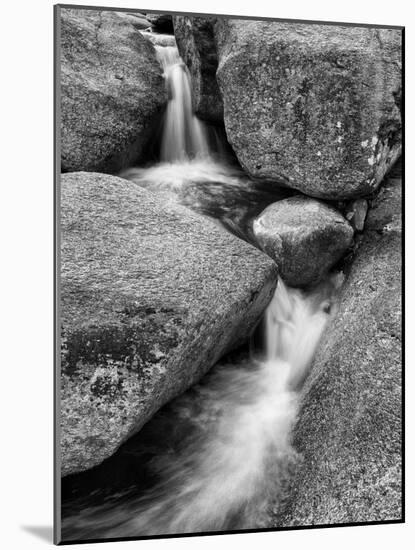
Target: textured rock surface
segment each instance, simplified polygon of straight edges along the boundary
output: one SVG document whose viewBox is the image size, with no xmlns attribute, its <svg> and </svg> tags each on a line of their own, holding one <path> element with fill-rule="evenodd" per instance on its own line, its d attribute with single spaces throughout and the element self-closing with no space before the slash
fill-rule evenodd
<svg viewBox="0 0 415 550">
<path fill-rule="evenodd" d="M 144 14 L 137 12 L 127 12 L 127 15 L 131 17 L 136 18 L 134 20 L 130 19 L 131 23 L 133 24 L 135 28 L 141 30 L 145 30 L 151 28 L 151 23 L 146 17 Z M 120 13 L 120 15 L 124 16 L 124 12 Z"/>
<path fill-rule="evenodd" d="M 61 274 L 62 360 L 61 445 L 63 475 L 92 467 L 111 455 L 123 441 L 136 431 L 166 402 L 195 383 L 226 351 L 246 338 L 257 322 L 272 296 L 276 283 L 277 267 L 268 257 L 253 247 L 229 234 L 210 221 L 179 206 L 160 206 L 160 198 L 125 180 L 111 176 L 85 172 L 62 175 L 62 265 Z"/>
<path fill-rule="evenodd" d="M 62 171 L 85 170 L 89 171 L 114 172 L 138 159 L 142 153 L 155 116 L 160 112 L 167 100 L 164 83 L 153 45 L 142 37 L 139 29 L 143 28 L 140 18 L 133 15 L 108 11 L 61 8 L 61 149 Z"/>
<path fill-rule="evenodd" d="M 401 391 L 401 192 L 399 179 L 390 179 L 379 195 L 369 213 L 362 242 L 342 292 L 340 307 L 320 346 L 310 376 L 305 385 L 302 407 L 295 435 L 295 445 L 304 458 L 293 487 L 290 504 L 284 515 L 276 520 L 277 525 L 299 525 L 391 520 L 401 519 Z"/>
<path fill-rule="evenodd" d="M 223 123 L 223 105 L 216 78 L 216 72 L 218 63 L 214 38 L 214 30 L 215 18 L 176 16 L 174 20 L 174 31 L 180 54 L 191 72 L 193 101 L 195 112 L 200 118 L 217 123 Z"/>
<path fill-rule="evenodd" d="M 401 80 L 401 31 L 397 30 L 222 19 L 215 23 L 215 35 L 219 62 L 217 77 L 224 104 L 224 119 L 228 139 L 242 166 L 251 176 L 280 181 L 309 195 L 321 198 L 349 198 L 371 194 L 377 187 L 388 169 L 398 157 L 401 149 L 400 133 L 401 123 L 399 104 Z"/>
<path fill-rule="evenodd" d="M 302 196 L 295 196 L 274 203 L 267 207 L 254 222 L 253 227 L 254 234 L 261 248 L 277 262 L 280 274 L 285 282 L 291 286 L 302 286 L 318 282 L 322 277 L 345 253 L 352 243 L 353 239 L 353 229 L 339 212 L 319 201 Z"/>
<path fill-rule="evenodd" d="M 348 205 L 345 217 L 356 231 L 363 231 L 368 209 L 368 201 L 364 199 L 357 199 Z"/>
</svg>

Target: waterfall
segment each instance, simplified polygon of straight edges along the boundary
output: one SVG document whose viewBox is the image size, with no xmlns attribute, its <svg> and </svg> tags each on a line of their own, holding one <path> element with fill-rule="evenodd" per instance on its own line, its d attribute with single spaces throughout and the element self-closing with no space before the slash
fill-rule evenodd
<svg viewBox="0 0 415 550">
<path fill-rule="evenodd" d="M 299 391 L 329 316 L 337 285 L 337 281 L 329 281 L 308 295 L 287 287 L 280 279 L 276 291 L 266 312 L 263 333 L 266 347 L 261 357 L 248 359 L 238 365 L 223 365 L 211 375 L 207 383 L 194 389 L 193 397 L 179 398 L 170 413 L 174 415 L 172 422 L 175 427 L 186 418 L 191 418 L 193 427 L 189 436 L 185 428 L 186 445 L 174 453 L 169 450 L 152 460 L 152 468 L 160 474 L 160 479 L 150 490 L 137 497 L 129 495 L 121 505 L 114 506 L 109 503 L 99 508 L 83 509 L 79 517 L 67 519 L 76 538 L 100 536 L 111 537 L 183 533 L 264 527 L 275 500 L 283 499 L 288 469 L 297 457 L 291 443 L 292 429 L 297 416 Z"/>
<path fill-rule="evenodd" d="M 317 346 L 333 308 L 340 280 L 332 278 L 309 293 L 287 287 L 281 279 L 266 311 L 262 325 L 263 347 L 251 356 L 245 355 L 238 363 L 216 365 L 201 383 L 169 405 L 168 411 L 170 431 L 179 433 L 178 442 L 163 441 L 163 430 L 157 415 L 141 430 L 147 433 L 138 442 L 138 457 L 151 456 L 141 462 L 137 457 L 136 470 L 151 480 L 150 485 L 131 484 L 124 492 L 115 486 L 109 499 L 106 493 L 98 506 L 94 499 L 101 485 L 83 500 L 79 498 L 63 517 L 64 539 L 127 537 L 266 527 L 269 514 L 276 502 L 282 502 L 290 465 L 297 459 L 292 444 L 292 430 L 296 420 L 300 391 Z M 152 36 L 163 69 L 169 96 L 164 122 L 160 161 L 156 166 L 132 168 L 121 175 L 156 193 L 181 196 L 182 204 L 192 194 L 194 203 L 202 213 L 219 218 L 228 214 L 229 202 L 252 204 L 251 195 L 245 195 L 249 184 L 240 170 L 218 162 L 210 152 L 204 124 L 193 114 L 189 73 L 171 40 L 163 39 L 163 46 Z M 222 196 L 221 212 L 210 211 L 203 206 L 203 197 L 190 189 L 205 189 L 217 206 Z"/>
<path fill-rule="evenodd" d="M 169 98 L 161 129 L 160 155 L 158 161 L 151 165 L 129 167 L 121 171 L 119 176 L 129 180 L 146 189 L 158 194 L 160 198 L 185 206 L 209 218 L 239 237 L 249 242 L 253 241 L 252 221 L 266 206 L 291 194 L 290 190 L 268 185 L 263 182 L 251 180 L 236 162 L 225 141 L 224 131 L 217 127 L 206 124 L 198 119 L 192 111 L 191 83 L 189 72 L 179 55 L 174 36 L 143 32 L 155 47 L 169 93 Z"/>
<path fill-rule="evenodd" d="M 157 56 L 162 67 L 169 98 L 165 115 L 160 157 L 161 161 L 170 162 L 185 161 L 197 157 L 209 157 L 209 149 L 206 130 L 203 123 L 194 115 L 192 106 L 191 83 L 189 72 L 183 61 L 180 57 L 176 46 L 169 46 L 155 45 Z"/>
</svg>

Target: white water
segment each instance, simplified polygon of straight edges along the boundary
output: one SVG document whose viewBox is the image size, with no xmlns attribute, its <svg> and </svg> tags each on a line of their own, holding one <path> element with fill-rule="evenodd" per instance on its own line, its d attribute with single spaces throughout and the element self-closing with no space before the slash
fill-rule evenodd
<svg viewBox="0 0 415 550">
<path fill-rule="evenodd" d="M 117 497 L 100 506 L 86 505 L 76 513 L 71 512 L 63 521 L 65 538 L 120 537 L 265 527 L 273 506 L 283 498 L 288 469 L 297 456 L 292 446 L 292 430 L 296 420 L 300 390 L 317 346 L 332 310 L 339 281 L 333 278 L 309 294 L 287 287 L 279 280 L 276 292 L 266 312 L 263 327 L 264 348 L 261 354 L 246 359 L 237 365 L 223 365 L 216 368 L 204 384 L 196 387 L 190 397 L 186 393 L 172 405 L 173 424 L 186 427 L 190 418 L 192 429 L 184 447 L 172 451 L 169 446 L 151 461 L 151 467 L 158 474 L 156 483 L 143 493 Z M 209 153 L 205 129 L 192 112 L 189 75 L 178 55 L 176 47 L 156 47 L 171 94 L 165 117 L 160 164 L 148 169 L 133 169 L 133 176 L 150 188 L 182 186 L 184 181 L 213 180 L 220 186 L 232 185 L 234 175 L 229 167 L 216 163 Z"/>
<path fill-rule="evenodd" d="M 169 99 L 165 116 L 160 158 L 161 161 L 184 161 L 190 158 L 210 156 L 206 130 L 202 122 L 194 115 L 192 106 L 191 85 L 189 72 L 179 55 L 177 47 L 155 45 L 157 56 L 163 69 L 169 95 Z"/>
<path fill-rule="evenodd" d="M 177 423 L 191 416 L 193 432 L 184 449 L 174 454 L 168 451 L 158 457 L 152 467 L 160 473 L 160 479 L 152 489 L 144 494 L 100 507 L 84 508 L 77 517 L 68 518 L 63 525 L 70 527 L 73 538 L 92 537 L 115 537 L 182 533 L 264 527 L 274 504 L 285 497 L 284 490 L 288 470 L 297 456 L 291 442 L 292 430 L 297 417 L 299 391 L 333 306 L 337 282 L 333 279 L 307 295 L 298 290 L 287 288 L 281 280 L 265 316 L 265 353 L 263 359 L 251 358 L 242 365 L 224 365 L 213 374 L 206 384 L 196 389 L 196 395 L 179 399 L 172 410 Z"/>
<path fill-rule="evenodd" d="M 260 182 L 252 181 L 242 170 L 240 166 L 230 160 L 218 129 L 207 125 L 195 116 L 192 105 L 190 73 L 180 57 L 176 46 L 171 43 L 173 36 L 144 33 L 155 46 L 157 56 L 162 67 L 169 99 L 164 117 L 160 148 L 159 161 L 151 166 L 130 167 L 120 172 L 120 177 L 133 181 L 140 186 L 160 195 L 163 199 L 181 204 L 220 223 L 235 234 L 249 241 L 251 236 L 250 221 L 269 204 L 286 196 L 287 192 L 276 187 L 272 189 Z"/>
<path fill-rule="evenodd" d="M 283 488 L 287 467 L 296 455 L 291 443 L 291 435 L 298 408 L 298 393 L 328 319 L 327 306 L 331 299 L 327 287 L 307 297 L 299 291 L 287 288 L 280 280 L 274 297 L 267 311 L 265 323 L 266 349 L 264 360 L 255 362 L 254 368 L 248 369 L 233 368 L 220 371 L 203 393 L 204 400 L 199 420 L 202 425 L 216 411 L 216 426 L 201 444 L 198 437 L 194 444 L 190 444 L 183 455 L 163 461 L 162 481 L 145 500 L 137 500 L 135 516 L 112 531 L 111 536 L 127 534 L 183 533 L 201 531 L 259 527 L 265 524 L 269 506 Z"/>
</svg>

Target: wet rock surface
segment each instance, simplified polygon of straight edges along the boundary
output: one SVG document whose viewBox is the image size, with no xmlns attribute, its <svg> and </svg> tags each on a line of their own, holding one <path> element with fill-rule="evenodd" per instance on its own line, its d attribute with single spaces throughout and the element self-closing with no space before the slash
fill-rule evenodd
<svg viewBox="0 0 415 550">
<path fill-rule="evenodd" d="M 122 172 L 120 176 L 132 181 L 144 188 L 158 194 L 161 200 L 179 204 L 217 221 L 233 233 L 257 246 L 258 246 L 252 231 L 252 222 L 268 205 L 291 195 L 291 190 L 268 185 L 264 182 L 251 180 L 237 166 L 215 163 L 208 160 L 202 160 L 182 164 L 174 167 L 168 164 L 163 164 L 149 169 L 133 168 Z"/>
<path fill-rule="evenodd" d="M 272 181 L 280 181 L 310 196 L 331 199 L 352 198 L 372 194 L 400 154 L 401 146 L 400 88 L 401 84 L 401 30 L 222 19 L 215 23 L 214 35 L 219 66 L 216 75 L 224 105 L 224 118 L 227 137 L 243 168 L 249 175 Z"/>
<path fill-rule="evenodd" d="M 212 222 L 177 205 L 161 205 L 158 197 L 125 180 L 101 174 L 83 172 L 63 175 L 61 222 L 62 244 L 61 315 L 62 327 L 61 434 L 62 474 L 66 475 L 93 467 L 112 454 L 122 442 L 138 430 L 165 403 L 195 383 L 225 352 L 247 339 L 272 296 L 276 283 L 277 267 L 266 255 L 218 227 Z"/>
<path fill-rule="evenodd" d="M 113 173 L 123 167 L 141 158 L 156 116 L 162 111 L 167 99 L 161 68 L 157 60 L 153 45 L 141 35 L 140 30 L 146 27 L 144 19 L 131 14 L 106 11 L 61 8 L 61 159 L 63 172 L 83 170 Z"/>
<path fill-rule="evenodd" d="M 194 108 L 196 113 L 200 118 L 215 123 L 223 124 L 223 104 L 216 78 L 216 72 L 218 65 L 218 61 L 214 37 L 215 18 L 176 16 L 174 20 L 174 31 L 180 54 L 190 71 L 192 79 L 192 88 Z"/>
<path fill-rule="evenodd" d="M 294 444 L 304 459 L 294 480 L 288 507 L 274 519 L 277 526 L 313 525 L 371 521 L 399 520 L 402 516 L 401 402 L 402 398 L 401 315 L 401 179 L 394 177 L 388 179 L 375 200 L 369 213 L 362 241 L 342 292 L 338 313 L 323 338 L 310 375 L 303 390 L 302 408 L 295 432 Z"/>
<path fill-rule="evenodd" d="M 313 283 L 317 283 L 344 254 L 353 242 L 353 229 L 340 213 L 333 208 L 317 200 L 302 196 L 295 196 L 274 203 L 267 207 L 256 219 L 253 224 L 253 229 L 255 237 L 263 251 L 275 260 L 279 268 L 280 275 L 287 284 L 293 286 L 305 286 Z"/>
</svg>

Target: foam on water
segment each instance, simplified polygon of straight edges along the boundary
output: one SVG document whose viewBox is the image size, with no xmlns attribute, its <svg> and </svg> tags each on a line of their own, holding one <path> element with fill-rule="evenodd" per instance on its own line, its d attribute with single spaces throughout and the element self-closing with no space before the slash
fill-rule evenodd
<svg viewBox="0 0 415 550">
<path fill-rule="evenodd" d="M 202 122 L 194 115 L 192 105 L 191 84 L 189 72 L 178 53 L 177 47 L 156 45 L 155 47 L 158 58 L 163 69 L 169 96 L 164 122 L 160 157 L 161 161 L 183 161 L 192 157 L 209 157 L 209 148 L 206 130 Z"/>
<path fill-rule="evenodd" d="M 175 404 L 175 417 L 179 419 L 191 414 L 195 428 L 191 438 L 180 452 L 173 454 L 166 452 L 157 458 L 154 467 L 160 474 L 160 479 L 149 491 L 101 506 L 84 509 L 75 517 L 68 517 L 64 523 L 74 538 L 99 536 L 112 537 L 166 534 L 262 527 L 266 524 L 269 510 L 275 500 L 281 497 L 288 466 L 296 458 L 291 439 L 298 408 L 298 393 L 329 317 L 336 285 L 331 280 L 309 295 L 288 287 L 280 280 L 273 299 L 267 310 L 264 325 L 265 350 L 262 357 L 250 359 L 245 365 L 221 367 L 196 394 L 193 403 L 184 397 Z"/>
<path fill-rule="evenodd" d="M 263 324 L 263 351 L 235 365 L 225 365 L 213 371 L 206 383 L 196 387 L 191 398 L 186 394 L 175 401 L 172 411 L 178 424 L 191 420 L 192 430 L 185 443 L 173 452 L 168 446 L 151 460 L 151 469 L 157 473 L 155 484 L 144 490 L 130 490 L 125 494 L 116 495 L 100 505 L 80 504 L 65 515 L 63 522 L 64 539 L 107 538 L 265 527 L 269 511 L 275 501 L 282 498 L 287 469 L 295 457 L 292 441 L 292 431 L 297 415 L 299 393 L 319 341 L 329 318 L 338 281 L 331 280 L 308 294 L 288 287 L 279 279 L 275 294 L 266 312 Z M 157 54 L 163 68 L 170 97 L 165 116 L 160 163 L 154 167 L 130 169 L 122 175 L 152 190 L 183 189 L 185 182 L 213 182 L 218 190 L 235 186 L 243 189 L 244 179 L 240 170 L 218 162 L 211 155 L 204 125 L 193 113 L 189 73 L 178 55 L 177 47 L 156 45 Z"/>
</svg>

